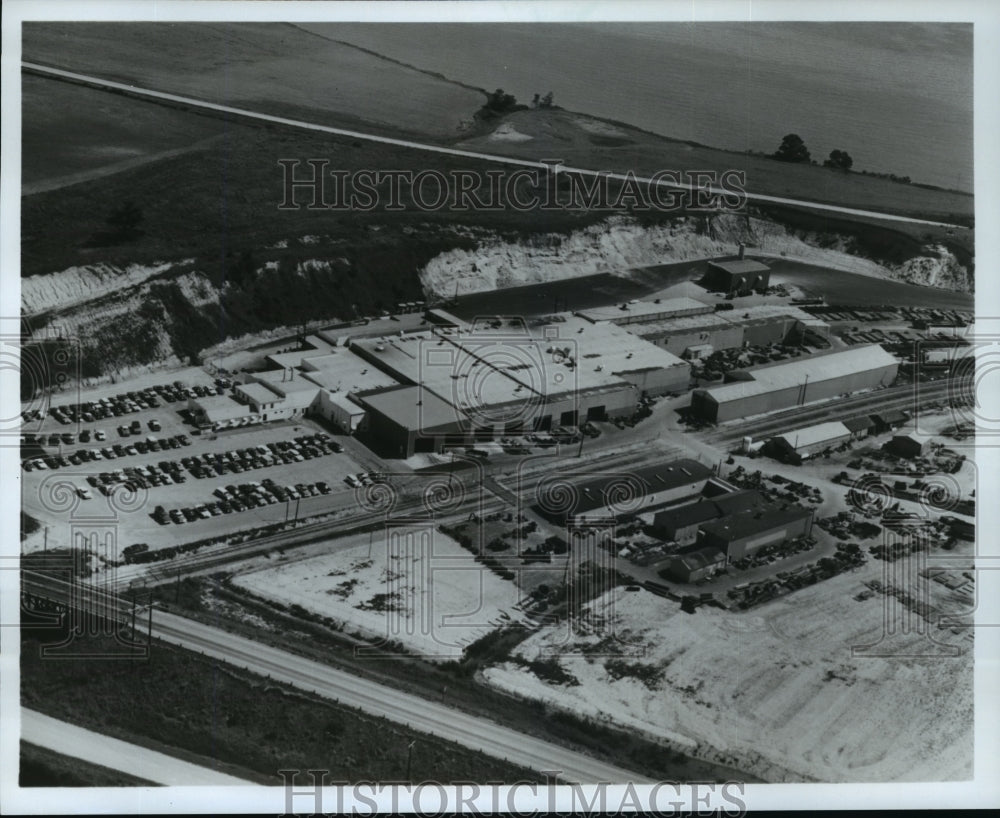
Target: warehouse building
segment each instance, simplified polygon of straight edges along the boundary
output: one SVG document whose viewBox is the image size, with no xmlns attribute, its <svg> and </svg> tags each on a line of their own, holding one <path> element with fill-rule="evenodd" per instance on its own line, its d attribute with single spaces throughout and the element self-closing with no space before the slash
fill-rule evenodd
<svg viewBox="0 0 1000 818">
<path fill-rule="evenodd" d="M 670 578 L 682 583 L 695 583 L 705 579 L 709 579 L 725 567 L 727 560 L 725 552 L 714 546 L 707 546 L 677 555 L 671 558 L 666 568 L 666 573 Z"/>
<path fill-rule="evenodd" d="M 703 545 L 716 547 L 725 552 L 730 561 L 740 560 L 767 545 L 777 544 L 801 536 L 807 536 L 811 533 L 814 514 L 814 510 L 796 506 L 743 512 L 704 524 L 701 528 Z"/>
<path fill-rule="evenodd" d="M 657 536 L 667 541 L 675 542 L 681 545 L 690 545 L 697 541 L 702 524 L 733 514 L 764 506 L 764 500 L 758 492 L 750 490 L 732 492 L 710 499 L 706 499 L 658 512 L 653 519 L 653 529 Z"/>
<path fill-rule="evenodd" d="M 719 386 L 695 390 L 692 396 L 691 410 L 698 416 L 717 423 L 791 408 L 864 390 L 888 386 L 896 379 L 898 360 L 876 344 L 819 355 L 814 355 L 747 370 L 739 370 L 726 374 L 726 383 Z"/>
<path fill-rule="evenodd" d="M 766 443 L 764 449 L 765 453 L 781 461 L 797 464 L 817 453 L 836 447 L 852 439 L 852 432 L 843 422 L 833 421 L 813 425 L 795 430 L 772 437 Z"/>
<path fill-rule="evenodd" d="M 539 488 L 538 502 L 533 509 L 556 524 L 563 525 L 636 514 L 701 495 L 713 473 L 710 468 L 694 460 L 682 459 L 665 464 L 650 466 L 624 474 L 609 474 L 574 485 L 572 490 L 566 491 L 566 485 L 561 481 L 543 482 Z"/>
<path fill-rule="evenodd" d="M 736 311 L 702 312 L 664 317 L 646 318 L 630 322 L 629 329 L 632 333 L 686 360 L 695 360 L 706 357 L 716 351 L 776 343 L 797 344 L 810 344 L 822 347 L 828 346 L 829 325 L 795 306 L 776 304 L 750 306 Z"/>
<path fill-rule="evenodd" d="M 874 414 L 870 416 L 874 424 L 874 434 L 880 434 L 899 429 L 909 421 L 909 416 L 904 412 L 900 410 L 888 410 L 883 412 Z"/>
<path fill-rule="evenodd" d="M 851 434 L 852 439 L 857 440 L 862 439 L 872 434 L 875 427 L 875 421 L 868 415 L 859 417 L 847 419 L 842 422 Z"/>
</svg>

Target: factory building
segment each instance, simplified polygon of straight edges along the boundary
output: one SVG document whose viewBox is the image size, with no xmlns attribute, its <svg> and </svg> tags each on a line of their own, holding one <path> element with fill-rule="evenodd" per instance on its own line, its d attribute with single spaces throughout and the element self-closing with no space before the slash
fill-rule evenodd
<svg viewBox="0 0 1000 818">
<path fill-rule="evenodd" d="M 391 390 L 388 398 L 364 391 L 353 396 L 372 413 L 371 436 L 377 426 L 385 449 L 405 458 L 417 451 L 436 451 L 443 442 L 488 439 L 581 424 L 588 420 L 602 420 L 633 415 L 642 396 L 685 391 L 691 383 L 688 363 L 610 323 L 594 323 L 576 316 L 562 316 L 560 321 L 529 328 L 498 327 L 499 321 L 484 326 L 439 326 L 429 331 L 353 341 L 350 347 L 360 358 L 395 381 L 421 390 Z"/>
<path fill-rule="evenodd" d="M 533 509 L 556 524 L 584 523 L 589 520 L 632 515 L 701 495 L 713 473 L 710 468 L 694 460 L 682 459 L 665 464 L 645 467 L 625 474 L 609 474 L 574 485 L 573 490 L 565 492 L 566 486 L 561 481 L 543 482 L 539 488 L 538 502 Z"/>
<path fill-rule="evenodd" d="M 819 355 L 815 355 L 747 370 L 740 370 L 728 373 L 724 385 L 695 390 L 692 396 L 691 410 L 698 416 L 717 423 L 787 409 L 868 389 L 889 386 L 896 379 L 898 360 L 876 344 Z"/>
<path fill-rule="evenodd" d="M 842 422 L 834 421 L 812 425 L 775 436 L 769 439 L 764 446 L 764 452 L 780 461 L 797 464 L 817 453 L 833 448 L 851 440 L 853 436 L 851 430 Z"/>
<path fill-rule="evenodd" d="M 789 507 L 747 511 L 705 524 L 701 527 L 703 545 L 716 547 L 725 552 L 730 561 L 738 561 L 767 545 L 777 544 L 801 536 L 807 536 L 811 533 L 814 514 L 814 510 L 796 506 Z"/>
</svg>

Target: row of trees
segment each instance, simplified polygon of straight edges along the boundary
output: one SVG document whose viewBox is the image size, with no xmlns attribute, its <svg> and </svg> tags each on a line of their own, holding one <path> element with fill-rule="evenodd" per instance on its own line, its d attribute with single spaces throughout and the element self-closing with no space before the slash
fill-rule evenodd
<svg viewBox="0 0 1000 818">
<path fill-rule="evenodd" d="M 791 133 L 784 136 L 778 149 L 771 157 L 780 161 L 795 163 L 812 163 L 811 155 L 803 139 L 797 134 Z M 822 166 L 845 171 L 849 171 L 853 164 L 853 159 L 846 151 L 834 149 L 824 161 Z"/>
</svg>

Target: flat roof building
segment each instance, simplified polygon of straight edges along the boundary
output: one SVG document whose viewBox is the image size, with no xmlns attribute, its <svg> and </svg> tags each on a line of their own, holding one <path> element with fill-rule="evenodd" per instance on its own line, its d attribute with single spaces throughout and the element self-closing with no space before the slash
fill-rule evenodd
<svg viewBox="0 0 1000 818">
<path fill-rule="evenodd" d="M 671 557 L 665 570 L 667 575 L 676 581 L 684 583 L 695 583 L 709 578 L 726 566 L 727 558 L 725 552 L 716 546 L 706 546 Z"/>
<path fill-rule="evenodd" d="M 606 322 L 623 325 L 687 316 L 710 314 L 714 311 L 714 306 L 686 297 L 653 300 L 649 301 L 634 301 L 608 307 L 600 307 L 577 311 L 577 315 L 593 323 Z"/>
<path fill-rule="evenodd" d="M 542 483 L 539 488 L 538 502 L 534 507 L 540 514 L 558 524 L 633 515 L 701 494 L 713 473 L 710 468 L 694 460 L 681 459 L 669 463 L 645 467 L 634 471 L 620 474 L 609 474 L 574 484 L 573 491 L 564 492 L 565 484 L 560 480 Z"/>
<path fill-rule="evenodd" d="M 765 546 L 783 542 L 798 536 L 807 536 L 811 533 L 814 514 L 812 509 L 796 506 L 743 512 L 704 524 L 701 528 L 704 545 L 717 547 L 725 552 L 731 561 L 739 560 Z"/>
<path fill-rule="evenodd" d="M 762 506 L 765 502 L 758 492 L 751 490 L 744 490 L 721 495 L 711 499 L 706 499 L 658 512 L 653 519 L 653 527 L 657 534 L 664 539 L 686 545 L 696 542 L 702 524 L 733 514 Z"/>
<path fill-rule="evenodd" d="M 755 291 L 765 291 L 769 285 L 770 267 L 758 261 L 743 258 L 742 253 L 740 258 L 709 262 L 707 272 L 702 284 L 709 290 L 719 290 L 729 294 L 744 295 Z"/>
<path fill-rule="evenodd" d="M 659 395 L 686 390 L 691 381 L 688 363 L 611 323 L 592 323 L 578 316 L 567 315 L 529 328 L 522 321 L 516 328 L 501 320 L 483 322 L 474 328 L 439 327 L 429 331 L 353 341 L 351 347 L 361 358 L 399 383 L 420 387 L 451 407 L 451 418 L 461 426 L 451 433 L 483 438 L 545 430 L 634 414 L 642 394 Z M 404 414 L 382 413 L 387 429 L 394 424 L 392 451 L 412 452 L 421 430 L 403 425 Z M 370 395 L 364 395 L 364 404 L 371 406 Z M 435 445 L 424 441 L 420 447 Z"/>
<path fill-rule="evenodd" d="M 868 345 L 825 354 L 817 354 L 755 368 L 728 373 L 724 385 L 694 390 L 691 406 L 694 413 L 711 421 L 719 422 L 786 409 L 863 390 L 888 386 L 895 380 L 899 361 L 878 345 Z"/>
</svg>

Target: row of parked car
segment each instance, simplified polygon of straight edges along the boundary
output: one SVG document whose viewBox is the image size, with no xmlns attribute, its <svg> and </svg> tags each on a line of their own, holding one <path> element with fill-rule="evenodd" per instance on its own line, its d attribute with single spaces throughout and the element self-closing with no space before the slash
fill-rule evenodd
<svg viewBox="0 0 1000 818">
<path fill-rule="evenodd" d="M 332 489 L 327 482 L 321 481 L 282 486 L 269 479 L 216 488 L 213 493 L 218 500 L 193 506 L 172 509 L 168 511 L 162 506 L 157 506 L 150 516 L 160 525 L 181 524 L 220 515 L 242 512 L 253 508 L 296 500 L 307 497 L 331 494 Z"/>
<path fill-rule="evenodd" d="M 88 475 L 86 479 L 91 486 L 99 490 L 102 494 L 110 495 L 120 484 L 131 490 L 185 483 L 187 478 L 176 461 L 163 460 L 156 464 L 129 467 L 111 472 L 102 472 L 96 475 Z"/>
<path fill-rule="evenodd" d="M 377 472 L 366 472 L 368 473 L 359 472 L 359 473 L 347 475 L 343 480 L 347 485 L 353 488 L 358 488 L 386 481 L 385 475 Z"/>
<path fill-rule="evenodd" d="M 190 440 L 186 435 L 180 434 L 167 438 L 159 439 L 152 436 L 127 446 L 118 444 L 102 448 L 81 449 L 68 455 L 50 455 L 24 459 L 21 463 L 25 471 L 55 469 L 63 467 L 78 466 L 84 463 L 102 460 L 111 460 L 134 455 L 179 448 L 190 445 Z"/>
<path fill-rule="evenodd" d="M 234 449 L 216 453 L 206 453 L 199 456 L 182 458 L 181 462 L 195 478 L 202 479 L 230 473 L 238 474 L 247 471 L 278 465 L 295 463 L 343 451 L 343 446 L 325 433 L 321 432 L 316 434 L 299 436 L 289 441 L 275 441 L 267 444 Z"/>
<path fill-rule="evenodd" d="M 199 384 L 189 387 L 181 381 L 176 381 L 171 384 L 162 384 L 139 390 L 125 392 L 97 400 L 49 407 L 48 414 L 57 421 L 64 424 L 75 422 L 89 422 L 132 413 L 161 406 L 161 400 L 169 403 L 224 393 L 224 386 L 207 386 Z M 26 422 L 42 419 L 42 413 L 36 409 L 29 409 L 21 413 Z"/>
<path fill-rule="evenodd" d="M 82 429 L 79 434 L 68 432 L 45 434 L 22 434 L 22 445 L 31 445 L 55 447 L 62 445 L 73 445 L 77 443 L 88 443 L 92 439 L 98 441 L 106 441 L 106 433 L 102 430 L 96 430 Z"/>
</svg>

